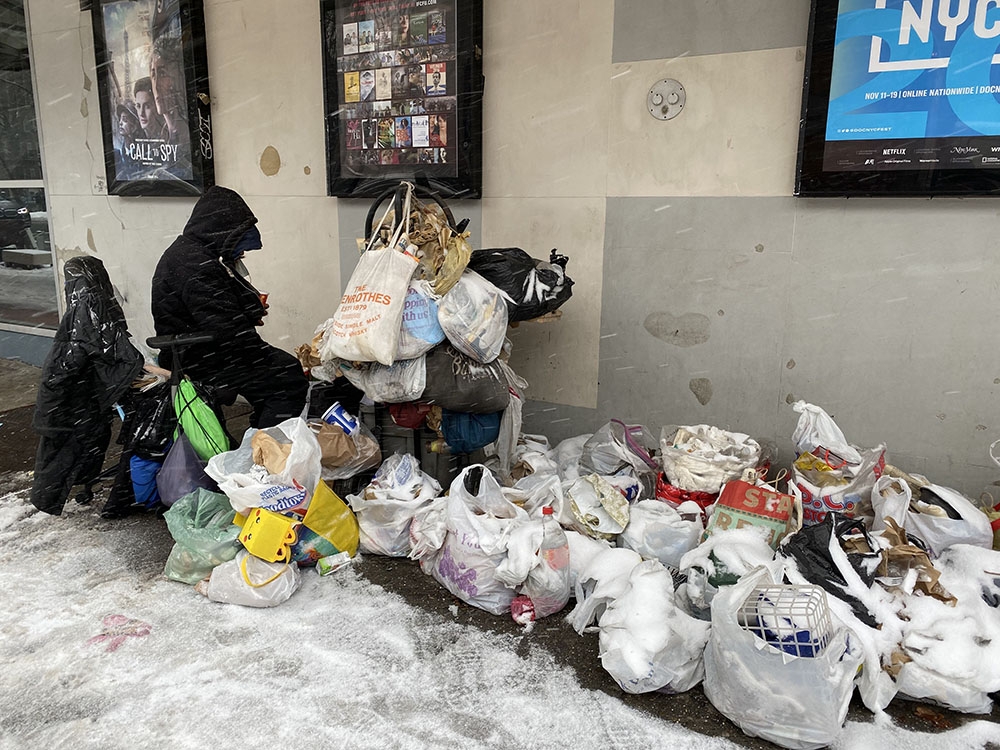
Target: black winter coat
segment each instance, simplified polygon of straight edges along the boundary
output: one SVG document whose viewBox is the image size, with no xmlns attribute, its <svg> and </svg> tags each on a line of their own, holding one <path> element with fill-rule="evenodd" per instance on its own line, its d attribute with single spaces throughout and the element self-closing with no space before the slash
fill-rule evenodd
<svg viewBox="0 0 1000 750">
<path fill-rule="evenodd" d="M 112 416 L 111 407 L 123 394 L 142 369 L 143 357 L 131 343 L 124 314 L 114 295 L 114 289 L 102 262 L 96 258 L 87 256 L 69 259 L 64 266 L 66 309 L 43 367 L 32 426 L 41 437 L 37 454 L 31 501 L 39 510 L 59 515 L 72 485 L 89 482 L 99 473 L 109 441 Z"/>
<path fill-rule="evenodd" d="M 213 333 L 217 339 L 214 343 L 192 346 L 184 351 L 184 362 L 198 365 L 193 369 L 205 371 L 230 366 L 249 366 L 270 348 L 255 331 L 265 312 L 258 291 L 236 272 L 233 250 L 242 236 L 257 223 L 257 219 L 239 194 L 224 187 L 212 186 L 199 199 L 181 235 L 165 250 L 156 267 L 152 282 L 152 311 L 156 333 L 160 335 L 187 333 Z M 165 360 L 161 351 L 161 365 L 170 366 Z"/>
</svg>

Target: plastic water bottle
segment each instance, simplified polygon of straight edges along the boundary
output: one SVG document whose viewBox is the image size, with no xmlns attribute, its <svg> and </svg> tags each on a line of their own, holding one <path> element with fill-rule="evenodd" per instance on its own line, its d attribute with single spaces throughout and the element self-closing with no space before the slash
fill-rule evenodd
<svg viewBox="0 0 1000 750">
<path fill-rule="evenodd" d="M 566 606 L 570 596 L 569 544 L 564 531 L 554 517 L 552 506 L 546 506 L 542 509 L 543 517 L 543 536 L 539 551 L 540 561 L 529 573 L 522 588 L 521 595 L 514 600 L 511 610 L 512 618 L 522 625 L 558 612 Z"/>
</svg>

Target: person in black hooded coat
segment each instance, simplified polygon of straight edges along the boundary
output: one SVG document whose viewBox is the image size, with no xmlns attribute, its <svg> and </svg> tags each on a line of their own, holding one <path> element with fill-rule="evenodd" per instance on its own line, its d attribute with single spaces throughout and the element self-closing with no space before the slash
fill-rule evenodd
<svg viewBox="0 0 1000 750">
<path fill-rule="evenodd" d="M 112 407 L 125 393 L 144 365 L 143 357 L 130 341 L 125 317 L 103 263 L 93 256 L 71 258 L 64 265 L 66 309 L 43 367 L 32 425 L 40 437 L 30 501 L 37 509 L 59 516 L 74 485 L 85 485 L 88 491 L 80 497 L 89 500 L 89 489 L 101 471 L 111 435 Z"/>
<path fill-rule="evenodd" d="M 215 335 L 213 343 L 192 345 L 182 350 L 181 366 L 191 378 L 233 396 L 240 394 L 254 407 L 250 425 L 257 428 L 270 427 L 303 411 L 309 384 L 296 357 L 263 341 L 256 329 L 267 313 L 260 294 L 244 276 L 241 259 L 245 252 L 263 247 L 256 217 L 238 192 L 216 185 L 206 190 L 196 204 L 182 234 L 163 252 L 152 279 L 152 312 L 157 335 L 207 333 Z M 160 366 L 171 368 L 170 351 L 160 352 Z"/>
</svg>

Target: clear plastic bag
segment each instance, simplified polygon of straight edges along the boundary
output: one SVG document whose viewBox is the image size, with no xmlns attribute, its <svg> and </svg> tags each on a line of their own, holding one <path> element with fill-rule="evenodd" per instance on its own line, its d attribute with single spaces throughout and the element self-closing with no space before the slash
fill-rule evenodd
<svg viewBox="0 0 1000 750">
<path fill-rule="evenodd" d="M 438 320 L 448 339 L 456 349 L 481 363 L 492 363 L 499 355 L 502 349 L 508 325 L 506 295 L 476 273 L 467 270 L 452 289 L 440 299 L 438 313 Z"/>
<path fill-rule="evenodd" d="M 207 597 L 213 601 L 259 608 L 276 606 L 287 600 L 301 585 L 301 575 L 296 564 L 268 562 L 241 550 L 235 559 L 220 565 L 213 570 L 205 590 Z"/>
<path fill-rule="evenodd" d="M 346 378 L 356 387 L 364 391 L 371 400 L 378 403 L 403 403 L 418 400 L 424 392 L 426 384 L 426 359 L 421 355 L 414 359 L 399 360 L 388 366 L 376 363 L 361 366 L 344 364 L 342 370 Z"/>
<path fill-rule="evenodd" d="M 411 551 L 410 526 L 415 514 L 441 494 L 441 486 L 437 481 L 420 470 L 418 461 L 412 456 L 396 454 L 385 461 L 376 473 L 370 484 L 358 495 L 348 495 L 346 499 L 357 516 L 360 532 L 361 551 L 395 557 L 406 557 Z"/>
</svg>

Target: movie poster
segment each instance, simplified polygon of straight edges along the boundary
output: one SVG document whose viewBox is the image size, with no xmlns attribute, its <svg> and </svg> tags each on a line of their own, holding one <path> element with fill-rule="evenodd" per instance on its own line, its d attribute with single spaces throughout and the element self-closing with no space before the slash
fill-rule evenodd
<svg viewBox="0 0 1000 750">
<path fill-rule="evenodd" d="M 115 179 L 119 181 L 194 179 L 180 13 L 176 0 L 121 0 L 100 5 L 108 60 L 108 111 L 112 114 Z"/>
<path fill-rule="evenodd" d="M 824 171 L 863 171 L 996 168 L 1000 163 L 1000 57 L 1000 3 L 938 0 L 839 0 L 823 158 Z"/>
<path fill-rule="evenodd" d="M 341 176 L 406 176 L 408 172 L 386 168 L 398 165 L 425 165 L 435 175 L 454 178 L 458 173 L 455 145 L 449 142 L 449 132 L 457 118 L 457 91 L 454 80 L 458 41 L 449 34 L 456 15 L 456 0 L 337 0 L 335 21 L 327 26 L 327 53 L 335 56 L 325 62 L 341 84 L 336 104 L 328 103 L 338 120 L 339 158 Z"/>
</svg>

